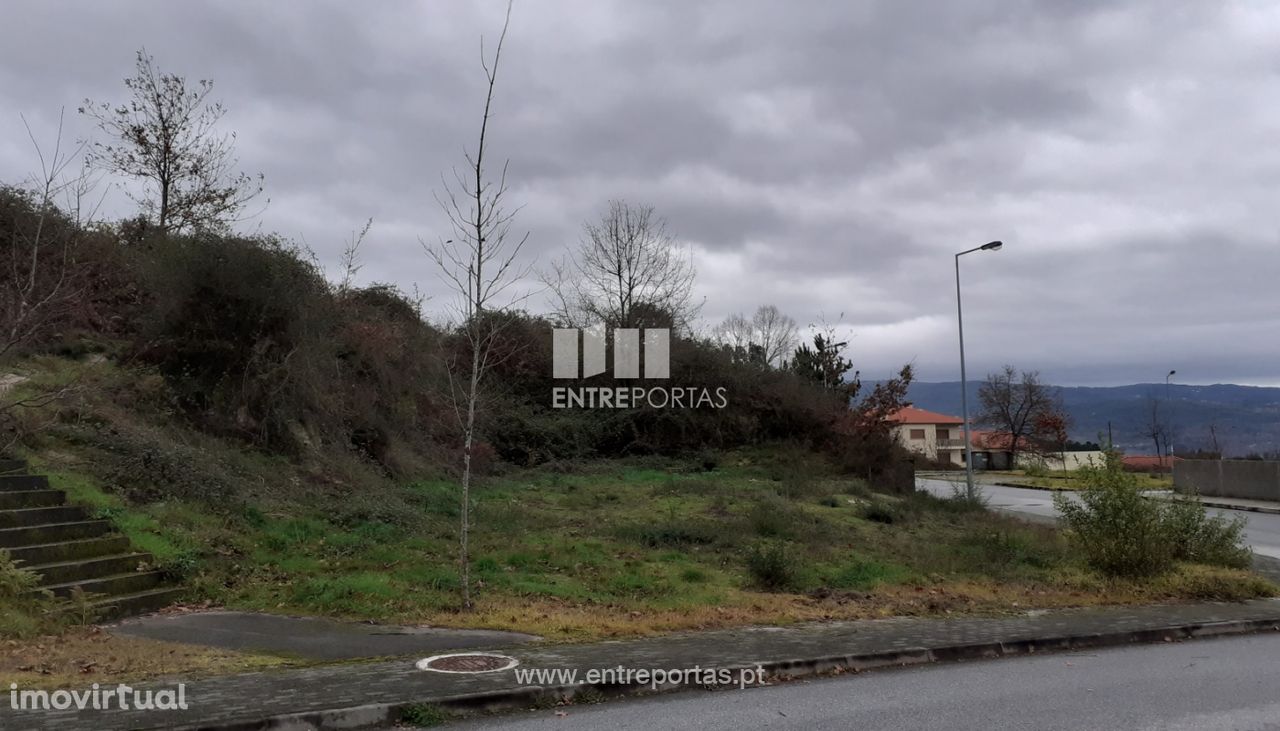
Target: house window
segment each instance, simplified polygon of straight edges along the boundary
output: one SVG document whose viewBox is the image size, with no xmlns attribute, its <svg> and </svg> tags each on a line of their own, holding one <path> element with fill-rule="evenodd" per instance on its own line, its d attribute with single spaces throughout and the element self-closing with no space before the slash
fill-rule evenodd
<svg viewBox="0 0 1280 731">
<path fill-rule="evenodd" d="M 937 439 L 942 440 L 946 440 L 950 439 L 950 434 L 948 429 L 937 429 Z"/>
<path fill-rule="evenodd" d="M 915 440 L 923 440 L 926 438 L 924 429 L 910 429 L 910 439 Z"/>
</svg>

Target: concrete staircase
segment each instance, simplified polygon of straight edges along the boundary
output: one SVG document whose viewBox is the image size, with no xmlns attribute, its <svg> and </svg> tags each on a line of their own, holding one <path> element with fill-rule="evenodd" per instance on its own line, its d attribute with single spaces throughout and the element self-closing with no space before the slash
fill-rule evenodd
<svg viewBox="0 0 1280 731">
<path fill-rule="evenodd" d="M 41 588 L 61 598 L 71 598 L 80 588 L 94 619 L 102 620 L 140 614 L 167 606 L 176 600 L 181 589 L 166 584 L 161 572 L 144 568 L 152 560 L 148 553 L 135 552 L 126 537 L 113 533 L 109 521 L 92 519 L 83 508 L 67 505 L 64 491 L 51 489 L 46 477 L 28 474 L 26 464 L 19 460 L 0 459 L 0 550 L 7 551 L 19 566 L 37 573 L 41 578 Z"/>
</svg>

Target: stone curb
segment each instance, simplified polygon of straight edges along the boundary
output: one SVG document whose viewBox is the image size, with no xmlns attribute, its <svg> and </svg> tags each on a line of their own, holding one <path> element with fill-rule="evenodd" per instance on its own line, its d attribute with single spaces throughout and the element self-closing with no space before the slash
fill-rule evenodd
<svg viewBox="0 0 1280 731">
<path fill-rule="evenodd" d="M 1272 514 L 1280 514 L 1280 507 L 1242 505 L 1201 499 L 1200 502 L 1207 507 L 1257 513 Z"/>
<path fill-rule="evenodd" d="M 1071 488 L 1049 487 L 1031 485 L 1008 482 L 995 482 L 991 485 L 1023 489 L 1054 492 L 1075 492 Z"/>
<path fill-rule="evenodd" d="M 834 655 L 770 661 L 748 666 L 728 666 L 729 671 L 762 668 L 771 680 L 789 680 L 837 672 L 859 672 L 876 669 L 995 658 L 1084 649 L 1280 631 L 1280 620 L 1258 619 L 1174 625 L 1137 630 L 1054 636 L 1021 640 L 899 649 L 852 655 Z M 176 727 L 181 731 L 319 731 L 358 729 L 390 725 L 400 721 L 408 710 L 424 704 L 464 714 L 524 710 L 571 700 L 584 693 L 599 698 L 633 697 L 702 687 L 696 684 L 668 684 L 655 690 L 648 684 L 580 684 L 560 686 L 524 686 L 472 694 L 408 699 L 402 702 L 316 710 L 238 722 Z"/>
</svg>

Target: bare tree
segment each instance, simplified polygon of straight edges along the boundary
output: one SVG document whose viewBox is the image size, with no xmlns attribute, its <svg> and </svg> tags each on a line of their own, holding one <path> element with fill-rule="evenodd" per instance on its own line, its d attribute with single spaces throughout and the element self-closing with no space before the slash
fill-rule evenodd
<svg viewBox="0 0 1280 731">
<path fill-rule="evenodd" d="M 1212 420 L 1208 425 L 1208 429 L 1210 437 L 1210 444 L 1213 454 L 1216 455 L 1215 459 L 1221 460 L 1224 459 L 1224 446 L 1223 441 L 1220 437 L 1217 422 Z"/>
<path fill-rule="evenodd" d="M 779 365 L 795 348 L 798 341 L 798 329 L 796 320 L 782 313 L 775 305 L 764 305 L 757 309 L 752 320 L 767 362 L 772 365 Z"/>
<path fill-rule="evenodd" d="M 665 221 L 655 213 L 653 207 L 613 200 L 598 222 L 586 222 L 578 248 L 566 260 L 552 265 L 552 271 L 543 274 L 543 280 L 557 297 L 556 316 L 565 323 L 582 327 L 604 322 L 605 326 L 629 328 L 663 326 L 673 322 L 677 327 L 687 328 L 700 308 L 692 303 L 692 288 L 696 274 L 689 251 L 683 250 L 667 231 Z"/>
<path fill-rule="evenodd" d="M 27 125 L 27 131 L 41 168 L 26 189 L 12 188 L 0 189 L 0 198 L 13 217 L 3 229 L 4 277 L 0 279 L 0 365 L 8 366 L 15 354 L 58 327 L 85 290 L 84 265 L 77 261 L 76 250 L 89 222 L 96 213 L 97 205 L 85 206 L 95 180 L 84 168 L 72 169 L 79 161 L 83 145 L 67 151 L 62 146 L 63 128 L 61 115 L 53 148 L 46 152 Z M 72 385 L 20 390 L 16 388 L 24 379 L 15 373 L 0 373 L 0 422 L 5 428 L 1 449 L 9 447 L 19 434 L 13 427 L 13 415 L 20 408 L 40 408 L 69 394 Z"/>
<path fill-rule="evenodd" d="M 360 255 L 361 248 L 372 226 L 373 219 L 369 218 L 359 231 L 353 231 L 345 246 L 340 258 L 343 274 L 338 287 L 339 294 L 348 294 L 354 285 L 355 277 L 363 267 Z"/>
<path fill-rule="evenodd" d="M 494 345 L 502 326 L 500 301 L 507 289 L 527 272 L 516 269 L 516 260 L 529 234 L 508 239 L 515 212 L 505 206 L 507 163 L 494 181 L 486 168 L 486 145 L 498 68 L 512 10 L 509 2 L 502 31 L 490 61 L 481 45 L 481 63 L 488 84 L 476 151 L 465 155 L 466 168 L 453 170 L 453 182 L 444 181 L 444 195 L 435 198 L 450 219 L 454 237 L 426 248 L 442 277 L 459 298 L 460 332 L 467 346 L 469 362 L 462 364 L 451 360 L 448 364 L 450 395 L 461 431 L 462 443 L 460 562 L 463 607 L 471 608 L 469 537 L 473 447 L 475 442 L 477 412 L 487 371 L 494 365 Z"/>
<path fill-rule="evenodd" d="M 1155 448 L 1155 454 L 1158 458 L 1161 467 L 1163 468 L 1170 439 L 1169 428 L 1160 411 L 1161 400 L 1153 394 L 1147 396 L 1147 411 L 1148 417 L 1143 427 L 1145 436 L 1153 440 Z"/>
<path fill-rule="evenodd" d="M 740 312 L 731 314 L 712 330 L 712 337 L 715 341 L 731 350 L 735 355 L 748 360 L 747 354 L 755 343 L 755 331 L 753 323 Z"/>
<path fill-rule="evenodd" d="M 750 362 L 759 362 L 773 366 L 781 366 L 795 349 L 798 341 L 798 328 L 794 319 L 784 314 L 775 305 L 763 305 L 758 308 L 750 320 L 741 313 L 730 314 L 712 333 L 715 340 L 730 349 L 738 358 Z"/>
<path fill-rule="evenodd" d="M 976 420 L 980 423 L 993 427 L 1009 439 L 1011 464 L 1015 462 L 1018 454 L 1034 431 L 1037 423 L 1047 420 L 1053 415 L 1062 412 L 1061 401 L 1056 389 L 1041 382 L 1037 371 L 1024 371 L 1020 373 L 1012 366 L 1006 365 L 1000 372 L 989 374 L 986 381 L 979 388 L 980 411 Z"/>
<path fill-rule="evenodd" d="M 98 126 L 112 141 L 93 143 L 90 162 L 106 170 L 143 181 L 148 191 L 135 199 L 163 232 L 224 228 L 237 220 L 244 207 L 262 192 L 262 175 L 252 176 L 235 171 L 234 134 L 219 135 L 214 128 L 225 112 L 221 104 L 207 99 L 213 88 L 212 80 L 200 80 L 191 85 L 181 76 L 162 73 L 144 49 L 136 53 L 136 75 L 123 81 L 132 98 L 118 106 L 86 99 L 79 112 L 96 120 Z"/>
<path fill-rule="evenodd" d="M 13 226 L 5 234 L 6 276 L 0 286 L 0 360 L 51 327 L 76 297 L 80 285 L 73 276 L 75 268 L 74 249 L 87 221 L 97 209 L 85 210 L 83 203 L 93 184 L 93 178 L 83 169 L 69 172 L 78 161 L 82 145 L 68 152 L 62 148 L 62 120 L 60 116 L 57 139 L 47 155 L 27 125 L 27 131 L 40 165 L 40 171 L 27 189 L 10 188 L 6 191 L 15 205 Z"/>
</svg>

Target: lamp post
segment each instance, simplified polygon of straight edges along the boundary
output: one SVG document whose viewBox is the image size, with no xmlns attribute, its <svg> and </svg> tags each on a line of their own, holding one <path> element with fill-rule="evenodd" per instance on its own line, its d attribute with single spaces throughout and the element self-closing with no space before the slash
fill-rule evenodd
<svg viewBox="0 0 1280 731">
<path fill-rule="evenodd" d="M 962 412 L 965 446 L 966 484 L 967 484 L 966 497 L 971 500 L 975 498 L 971 436 L 967 404 L 967 379 L 965 362 L 960 281 L 959 257 L 977 251 L 995 251 L 1002 248 L 1002 242 L 997 240 L 978 247 L 959 252 L 955 256 L 957 306 L 962 392 Z"/>
<path fill-rule="evenodd" d="M 1172 436 L 1172 403 L 1170 397 L 1170 379 L 1176 374 L 1176 370 L 1171 370 L 1167 375 L 1165 380 L 1166 382 L 1165 396 L 1169 414 L 1169 430 L 1165 442 L 1167 456 L 1169 457 L 1170 473 L 1172 476 L 1173 468 L 1173 451 L 1171 442 Z"/>
</svg>

